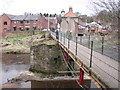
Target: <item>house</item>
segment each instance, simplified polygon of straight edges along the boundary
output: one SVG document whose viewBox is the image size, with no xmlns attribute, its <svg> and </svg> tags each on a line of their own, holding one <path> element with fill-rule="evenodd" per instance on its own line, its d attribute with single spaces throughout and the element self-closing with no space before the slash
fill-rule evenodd
<svg viewBox="0 0 120 90">
<path fill-rule="evenodd" d="M 33 30 L 33 29 L 38 27 L 38 15 L 26 14 L 28 15 L 14 15 L 6 14 L 4 13 L 0 18 L 1 19 L 2 19 L 0 26 L 3 27 L 0 29 L 7 32 L 10 31 L 15 31 L 22 30 L 20 31 L 25 30 Z"/>
<path fill-rule="evenodd" d="M 4 12 L 4 14 L 0 16 L 0 31 L 2 34 L 2 35 L 0 35 L 1 36 L 3 35 L 3 33 L 11 31 L 20 31 L 29 30 L 33 30 L 37 29 L 41 30 L 50 28 L 51 30 L 55 30 L 57 26 L 57 18 L 55 17 L 49 17 L 49 19 L 41 14 L 34 14 L 28 13 L 30 14 L 25 13 L 25 15 L 15 15 L 5 14 Z"/>
<path fill-rule="evenodd" d="M 6 37 L 6 33 L 7 29 L 9 31 L 11 28 L 11 19 L 5 14 L 4 14 L 0 16 L 0 36 L 4 37 L 5 35 Z"/>
<path fill-rule="evenodd" d="M 0 18 L 1 23 L 0 27 L 1 25 L 1 30 L 3 31 L 7 31 L 8 29 L 8 32 L 11 28 L 11 21 L 10 17 L 9 17 L 5 14 L 3 14 Z M 12 16 L 11 15 L 11 17 L 12 17 Z"/>
<path fill-rule="evenodd" d="M 83 22 L 80 21 L 78 25 L 78 34 L 85 34 L 87 31 L 87 23 Z"/>
<path fill-rule="evenodd" d="M 56 17 L 50 16 L 52 17 L 45 17 L 47 21 L 48 19 L 49 23 L 48 22 L 49 26 L 49 29 L 53 31 L 55 31 L 57 28 L 57 17 L 55 16 Z"/>
<path fill-rule="evenodd" d="M 93 22 L 89 24 L 88 27 L 88 32 L 95 33 L 96 33 L 102 30 L 102 26 L 95 22 Z"/>
<path fill-rule="evenodd" d="M 69 7 L 69 11 L 62 17 L 62 21 L 60 27 L 61 25 L 61 27 L 60 31 L 65 34 L 68 32 L 71 32 L 74 37 L 78 32 L 78 25 L 79 19 L 77 15 L 73 13 L 73 11 L 72 7 Z"/>
<path fill-rule="evenodd" d="M 38 23 L 39 24 L 38 28 L 41 30 L 48 29 L 48 20 L 44 17 L 46 16 L 41 16 L 43 15 L 39 16 Z"/>
<path fill-rule="evenodd" d="M 57 28 L 57 18 L 55 17 L 50 17 L 49 22 L 50 28 L 49 26 L 50 30 L 55 31 Z"/>
</svg>

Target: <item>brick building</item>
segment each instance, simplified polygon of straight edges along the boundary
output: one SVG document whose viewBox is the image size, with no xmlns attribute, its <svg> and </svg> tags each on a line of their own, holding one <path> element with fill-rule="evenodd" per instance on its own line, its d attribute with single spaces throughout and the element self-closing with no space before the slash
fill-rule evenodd
<svg viewBox="0 0 120 90">
<path fill-rule="evenodd" d="M 49 19 L 49 23 L 48 24 L 48 19 L 45 18 L 47 17 L 40 15 L 42 14 L 31 14 L 19 15 L 15 15 L 5 14 L 4 12 L 4 14 L 0 16 L 0 31 L 1 33 L 11 31 L 15 31 L 22 30 L 20 31 L 29 30 L 33 30 L 37 29 L 41 30 L 49 28 L 48 27 L 49 24 L 49 27 L 53 29 L 53 28 L 56 29 L 57 21 L 56 23 L 57 19 L 57 18 L 54 17 L 53 19 Z"/>
<path fill-rule="evenodd" d="M 88 32 L 95 33 L 99 33 L 97 32 L 102 31 L 102 26 L 95 22 L 93 22 L 89 24 L 88 27 Z"/>
</svg>

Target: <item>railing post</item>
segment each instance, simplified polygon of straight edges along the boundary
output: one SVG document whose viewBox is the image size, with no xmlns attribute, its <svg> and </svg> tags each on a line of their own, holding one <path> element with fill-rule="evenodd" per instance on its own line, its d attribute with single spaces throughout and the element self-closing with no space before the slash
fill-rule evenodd
<svg viewBox="0 0 120 90">
<path fill-rule="evenodd" d="M 102 53 L 103 55 L 104 45 L 104 35 L 102 38 Z"/>
<path fill-rule="evenodd" d="M 88 48 L 90 48 L 90 35 L 89 33 L 88 44 Z"/>
<path fill-rule="evenodd" d="M 76 56 L 77 54 L 77 36 L 76 38 Z"/>
<path fill-rule="evenodd" d="M 91 51 L 90 62 L 90 69 L 92 66 L 92 61 L 93 49 L 93 41 L 91 41 Z"/>
<path fill-rule="evenodd" d="M 80 43 L 82 46 L 82 36 L 80 36 Z"/>
<path fill-rule="evenodd" d="M 64 34 L 64 46 L 65 44 L 65 32 Z"/>
<path fill-rule="evenodd" d="M 80 74 L 78 84 L 84 84 L 84 72 L 80 67 Z"/>
<path fill-rule="evenodd" d="M 69 58 L 67 57 L 69 57 L 67 52 L 66 51 L 65 61 L 68 62 L 69 60 Z"/>
<path fill-rule="evenodd" d="M 61 33 L 61 43 L 62 41 L 62 31 Z"/>
<path fill-rule="evenodd" d="M 70 40 L 68 38 L 68 50 L 70 46 Z"/>
</svg>

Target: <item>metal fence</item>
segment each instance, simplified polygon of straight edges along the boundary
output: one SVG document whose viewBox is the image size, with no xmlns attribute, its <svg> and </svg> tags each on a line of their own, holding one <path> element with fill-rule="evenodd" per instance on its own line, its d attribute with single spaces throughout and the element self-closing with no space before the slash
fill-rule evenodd
<svg viewBox="0 0 120 90">
<path fill-rule="evenodd" d="M 87 35 L 83 36 L 78 36 L 77 39 L 78 44 L 80 44 L 86 47 L 91 48 L 91 41 L 93 41 L 94 49 L 93 47 L 94 51 L 95 51 L 107 56 L 117 61 L 119 61 L 118 58 L 118 47 L 117 42 L 118 44 L 118 39 L 117 38 L 111 39 L 106 36 L 102 37 L 98 35 Z M 70 40 L 76 41 L 76 37 L 72 37 L 72 39 Z"/>
<path fill-rule="evenodd" d="M 67 48 L 75 55 L 76 55 L 77 59 L 78 57 L 80 61 L 83 62 L 83 63 L 86 67 L 91 69 L 92 72 L 91 73 L 95 74 L 97 78 L 99 78 L 101 80 L 107 85 L 113 88 L 117 88 L 120 83 L 119 79 L 118 78 L 118 74 L 120 71 L 118 69 L 119 62 L 115 60 L 104 55 L 105 53 L 106 47 L 104 41 L 105 43 L 105 36 L 104 38 L 98 37 L 100 38 L 96 38 L 99 36 L 89 36 L 77 37 L 73 37 L 70 39 L 66 38 L 66 35 L 61 33 L 57 34 L 59 35 L 58 38 L 60 43 L 61 43 Z M 55 38 L 56 36 L 56 34 L 52 32 L 51 33 Z M 97 52 L 95 51 L 100 50 Z M 109 48 L 111 48 L 110 46 Z"/>
</svg>

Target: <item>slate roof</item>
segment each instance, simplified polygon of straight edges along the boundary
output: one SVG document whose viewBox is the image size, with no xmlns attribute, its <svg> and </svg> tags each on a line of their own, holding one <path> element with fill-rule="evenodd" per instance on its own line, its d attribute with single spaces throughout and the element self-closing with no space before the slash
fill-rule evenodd
<svg viewBox="0 0 120 90">
<path fill-rule="evenodd" d="M 38 16 L 40 15 L 27 15 L 24 20 L 38 20 Z"/>
<path fill-rule="evenodd" d="M 15 15 L 7 14 L 6 14 L 11 20 L 14 19 Z"/>
<path fill-rule="evenodd" d="M 87 26 L 87 23 L 83 22 L 79 22 L 79 24 L 83 26 Z"/>
<path fill-rule="evenodd" d="M 5 14 L 12 20 L 38 20 L 38 15 L 28 15 L 30 14 L 26 15 L 15 15 Z"/>
<path fill-rule="evenodd" d="M 15 16 L 12 20 L 24 20 L 26 16 L 24 15 L 17 15 L 19 16 Z"/>
</svg>

